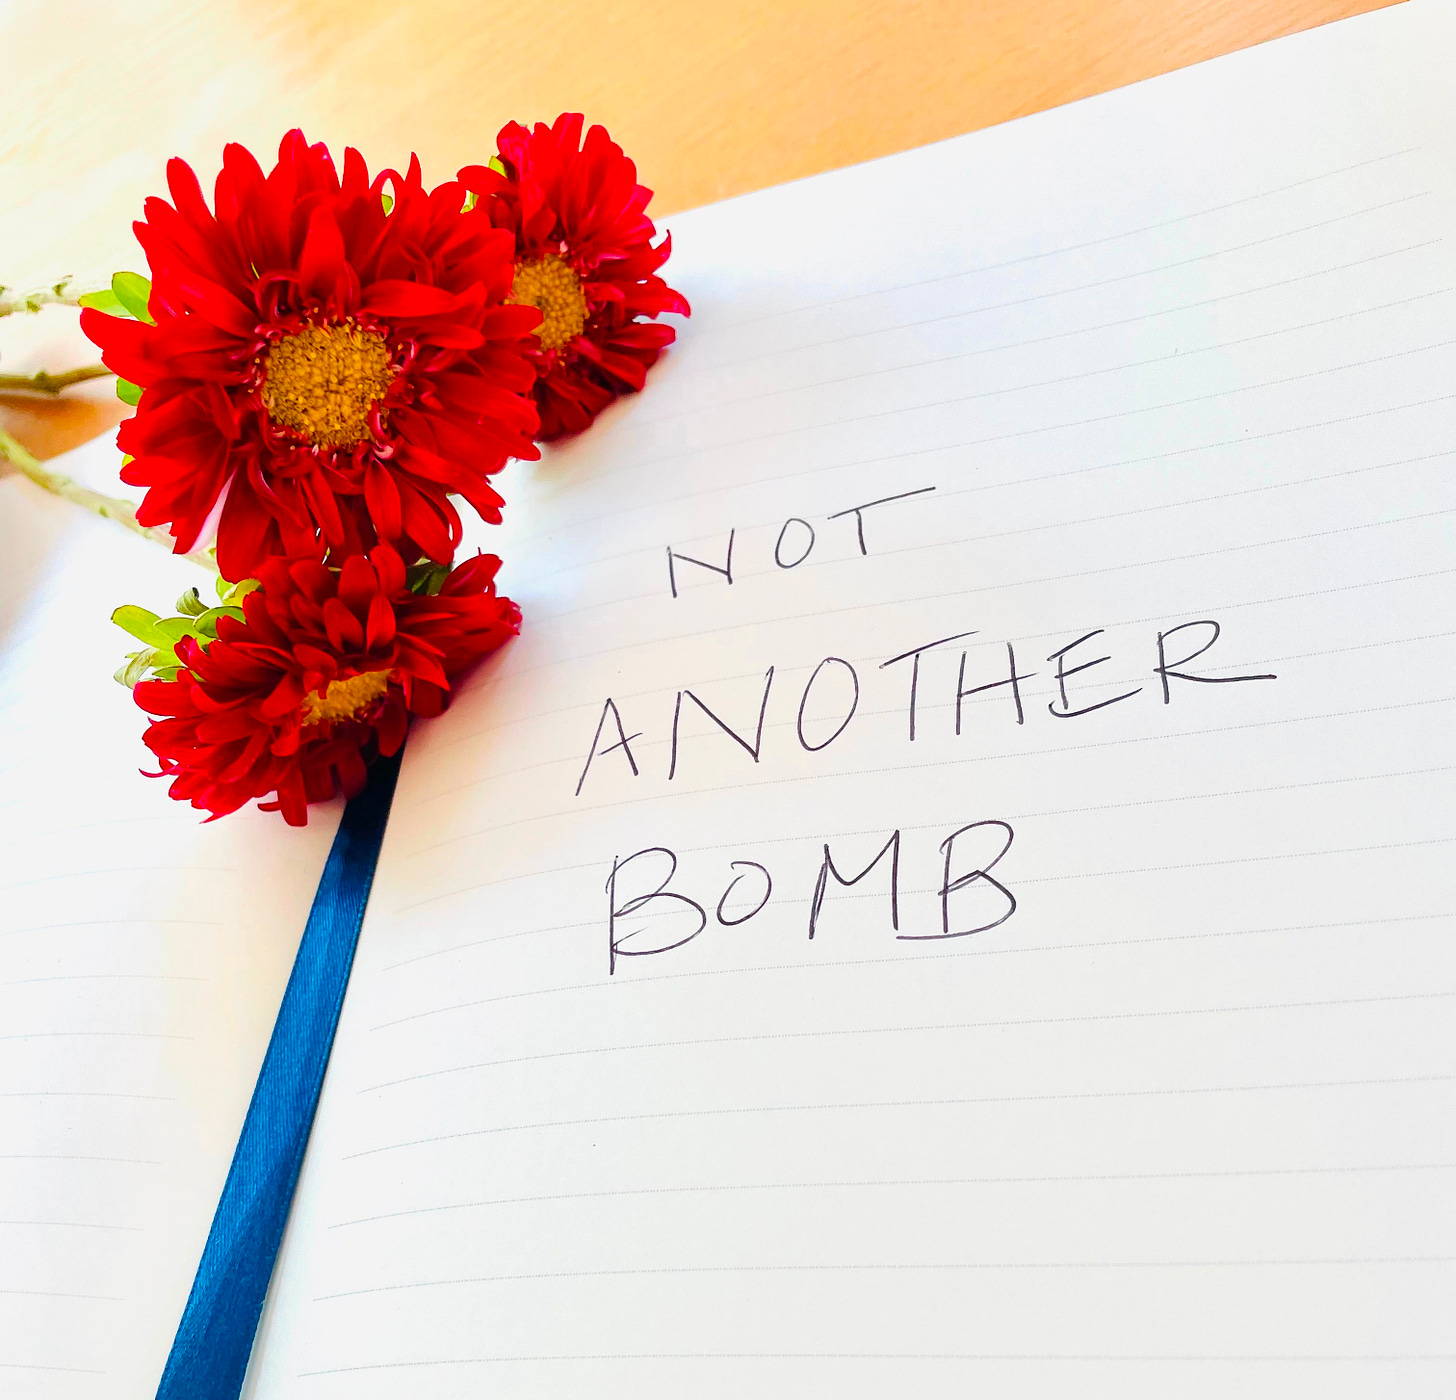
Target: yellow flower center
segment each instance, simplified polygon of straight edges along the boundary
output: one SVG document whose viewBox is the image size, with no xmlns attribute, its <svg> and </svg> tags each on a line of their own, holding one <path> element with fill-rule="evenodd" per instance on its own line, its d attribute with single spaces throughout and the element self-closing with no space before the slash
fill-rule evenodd
<svg viewBox="0 0 1456 1400">
<path fill-rule="evenodd" d="M 302 705 L 302 723 L 306 726 L 328 721 L 339 721 L 353 718 L 386 692 L 392 673 L 388 670 L 362 673 L 329 683 L 322 693 L 311 691 L 305 695 Z"/>
<path fill-rule="evenodd" d="M 391 385 L 394 375 L 389 348 L 383 335 L 346 322 L 323 326 L 308 326 L 273 343 L 265 354 L 262 402 L 273 422 L 296 431 L 318 446 L 349 445 L 370 436 L 369 414 Z"/>
<path fill-rule="evenodd" d="M 552 351 L 560 348 L 582 332 L 587 320 L 588 309 L 580 278 L 567 262 L 554 254 L 537 259 L 519 262 L 516 266 L 509 301 L 517 304 L 534 306 L 542 312 L 543 320 L 536 332 L 543 350 Z"/>
</svg>

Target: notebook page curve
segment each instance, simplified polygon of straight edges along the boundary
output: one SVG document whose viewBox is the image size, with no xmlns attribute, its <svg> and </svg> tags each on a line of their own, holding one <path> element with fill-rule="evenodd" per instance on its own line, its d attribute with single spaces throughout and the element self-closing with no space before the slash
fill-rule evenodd
<svg viewBox="0 0 1456 1400">
<path fill-rule="evenodd" d="M 225 1175 L 338 812 L 320 808 L 305 831 L 293 832 L 272 815 L 246 811 L 213 826 L 137 772 L 155 765 L 140 739 L 146 718 L 110 675 L 134 644 L 108 620 L 114 606 L 136 601 L 164 614 L 185 588 L 211 586 L 199 569 L 16 478 L 0 481 L 0 616 L 5 619 L 0 643 L 0 1393 L 32 1400 L 149 1400 L 156 1388 Z M 59 468 L 105 491 L 120 458 L 112 442 L 99 440 L 56 461 Z"/>
<path fill-rule="evenodd" d="M 1452 1383 L 1451 1087 L 1453 773 L 1456 383 L 1450 130 L 1436 100 L 1452 28 L 1435 6 L 1407 5 L 1002 128 L 673 219 L 676 275 L 696 313 L 644 395 L 513 480 L 505 583 L 528 617 L 521 639 L 467 682 L 451 712 L 411 740 L 309 1158 L 251 1378 L 254 1396 L 530 1395 L 965 1394 L 1440 1396 Z"/>
</svg>

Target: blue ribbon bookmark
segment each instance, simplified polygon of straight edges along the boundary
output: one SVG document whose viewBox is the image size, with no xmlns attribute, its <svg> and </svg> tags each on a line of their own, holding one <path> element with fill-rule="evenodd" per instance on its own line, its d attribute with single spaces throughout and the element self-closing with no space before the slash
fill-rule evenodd
<svg viewBox="0 0 1456 1400">
<path fill-rule="evenodd" d="M 157 1400 L 236 1400 L 243 1383 L 259 1319 L 314 1118 L 398 774 L 400 755 L 373 764 L 366 789 L 346 806 L 316 894 L 221 1197 L 157 1393 Z"/>
</svg>

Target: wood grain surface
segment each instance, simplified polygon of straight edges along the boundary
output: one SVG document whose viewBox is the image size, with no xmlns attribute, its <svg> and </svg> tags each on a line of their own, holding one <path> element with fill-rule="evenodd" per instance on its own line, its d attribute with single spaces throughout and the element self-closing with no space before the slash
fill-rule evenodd
<svg viewBox="0 0 1456 1400">
<path fill-rule="evenodd" d="M 30 287 L 69 273 L 94 285 L 119 268 L 144 267 L 129 228 L 146 194 L 162 189 L 165 159 L 180 154 L 209 182 L 227 140 L 243 141 L 266 161 L 284 130 L 300 124 L 311 138 L 360 147 L 373 167 L 399 164 L 418 151 L 430 182 L 492 154 L 494 133 L 508 119 L 535 120 L 574 108 L 605 124 L 635 159 L 661 214 L 926 143 L 1084 97 L 1320 23 L 1382 7 L 1386 0 L 702 0 L 553 0 L 152 0 L 0 0 L 0 179 L 0 284 Z M 5 398 L 0 423 L 45 457 L 105 430 L 125 412 L 103 382 L 70 392 L 61 403 Z M 95 359 L 69 312 L 0 318 L 0 360 L 8 372 L 65 368 Z"/>
</svg>

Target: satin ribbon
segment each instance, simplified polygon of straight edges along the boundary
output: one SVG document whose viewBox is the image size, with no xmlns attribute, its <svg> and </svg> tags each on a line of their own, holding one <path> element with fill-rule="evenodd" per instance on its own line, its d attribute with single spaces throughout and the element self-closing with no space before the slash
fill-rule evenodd
<svg viewBox="0 0 1456 1400">
<path fill-rule="evenodd" d="M 400 755 L 374 763 L 365 790 L 346 806 L 317 891 L 212 1225 L 157 1393 L 157 1400 L 238 1400 L 318 1102 L 398 774 Z"/>
</svg>

